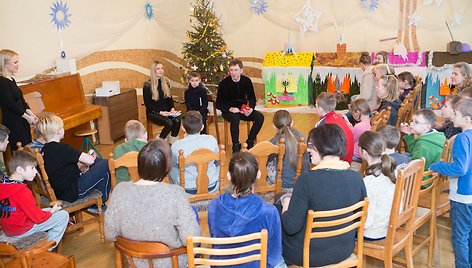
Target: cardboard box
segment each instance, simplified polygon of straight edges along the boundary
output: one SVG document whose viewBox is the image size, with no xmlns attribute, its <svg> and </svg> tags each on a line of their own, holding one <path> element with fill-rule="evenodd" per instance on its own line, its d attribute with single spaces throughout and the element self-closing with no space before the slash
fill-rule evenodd
<svg viewBox="0 0 472 268">
<path fill-rule="evenodd" d="M 31 110 L 34 114 L 38 114 L 44 110 L 45 108 L 44 104 L 41 98 L 41 94 L 39 92 L 35 91 L 29 93 L 24 95 L 25 100 L 28 104 L 29 105 Z"/>
</svg>

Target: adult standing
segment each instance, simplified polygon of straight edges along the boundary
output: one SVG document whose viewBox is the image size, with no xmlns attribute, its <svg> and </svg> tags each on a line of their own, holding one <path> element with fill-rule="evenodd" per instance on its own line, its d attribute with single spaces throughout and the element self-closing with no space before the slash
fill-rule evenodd
<svg viewBox="0 0 472 268">
<path fill-rule="evenodd" d="M 32 140 L 31 138 L 30 125 L 34 125 L 38 119 L 34 113 L 29 108 L 20 89 L 17 85 L 13 75 L 18 72 L 19 64 L 18 54 L 12 50 L 4 49 L 0 51 L 0 106 L 2 110 L 2 122 L 10 130 L 9 139 L 10 148 L 13 151 L 17 149 L 17 142 L 20 142 L 24 145 L 29 144 Z"/>
<path fill-rule="evenodd" d="M 255 121 L 250 131 L 246 142 L 248 145 L 248 149 L 253 147 L 257 136 L 264 122 L 264 117 L 261 112 L 255 111 L 256 99 L 252 82 L 249 77 L 242 75 L 243 71 L 243 63 L 238 59 L 234 59 L 230 61 L 229 67 L 230 75 L 222 80 L 219 84 L 218 87 L 216 106 L 222 113 L 222 115 L 225 120 L 230 122 L 230 129 L 233 147 L 232 148 L 233 152 L 239 152 L 241 148 L 241 145 L 239 141 L 239 126 L 240 120 L 249 121 Z"/>
<path fill-rule="evenodd" d="M 143 84 L 143 96 L 146 112 L 147 119 L 151 121 L 154 124 L 164 126 L 159 137 L 165 140 L 169 133 L 171 134 L 169 141 L 172 144 L 177 140 L 181 122 L 180 112 L 175 110 L 172 96 L 170 90 L 170 86 L 169 79 L 164 76 L 164 67 L 162 63 L 158 61 L 154 61 L 151 66 L 150 75 L 150 79 Z M 152 133 L 148 133 L 148 135 L 152 135 Z"/>
</svg>

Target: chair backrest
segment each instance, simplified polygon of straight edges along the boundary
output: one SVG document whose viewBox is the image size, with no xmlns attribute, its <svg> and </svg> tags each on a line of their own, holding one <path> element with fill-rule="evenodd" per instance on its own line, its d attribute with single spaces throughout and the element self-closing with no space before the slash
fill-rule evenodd
<svg viewBox="0 0 472 268">
<path fill-rule="evenodd" d="M 445 142 L 442 153 L 440 157 L 440 161 L 447 162 L 451 162 L 452 160 L 452 149 L 455 139 L 457 135 L 454 135 L 454 136 L 447 140 Z M 448 178 L 449 177 L 442 174 L 438 174 L 439 177 L 438 186 L 440 189 L 440 193 L 444 190 L 448 189 L 449 185 Z"/>
<path fill-rule="evenodd" d="M 400 127 L 401 123 L 409 123 L 409 118 L 413 108 L 413 103 L 407 98 L 405 98 L 405 99 L 402 103 L 398 111 L 397 116 L 396 126 L 397 128 Z"/>
<path fill-rule="evenodd" d="M 385 109 L 379 112 L 378 111 L 374 112 L 373 116 L 371 120 L 371 130 L 373 131 L 377 131 L 379 128 L 387 125 L 390 118 L 391 112 L 391 106 L 388 106 L 387 109 Z"/>
<path fill-rule="evenodd" d="M 312 238 L 327 238 L 341 235 L 351 231 L 357 228 L 357 258 L 342 264 L 346 266 L 335 266 L 338 267 L 351 267 L 353 266 L 362 267 L 363 259 L 363 250 L 364 228 L 368 207 L 368 200 L 366 197 L 364 200 L 345 208 L 326 211 L 317 211 L 309 210 L 307 217 L 303 253 L 303 268 L 310 268 L 310 243 Z M 315 228 L 326 228 L 331 227 L 328 231 L 322 231 L 318 229 L 312 230 Z"/>
<path fill-rule="evenodd" d="M 186 248 L 182 247 L 174 249 L 170 249 L 167 245 L 158 242 L 138 241 L 127 239 L 119 235 L 114 243 L 115 247 L 116 259 L 116 267 L 119 268 L 123 267 L 122 260 L 121 256 L 124 255 L 128 263 L 131 267 L 136 268 L 136 264 L 133 258 L 144 259 L 148 260 L 149 267 L 153 267 L 153 259 L 171 258 L 172 264 L 172 268 L 178 268 L 178 255 L 185 254 L 186 252 Z"/>
<path fill-rule="evenodd" d="M 260 266 L 258 267 L 265 268 L 267 265 L 267 246 L 268 234 L 266 229 L 264 229 L 260 232 L 236 237 L 222 238 L 197 237 L 189 236 L 187 239 L 187 247 L 188 267 L 193 268 L 197 265 L 216 266 L 222 266 L 235 265 L 252 262 L 253 261 L 260 261 Z M 253 240 L 260 240 L 259 243 L 249 244 L 251 245 L 244 244 L 244 246 L 223 249 L 213 248 L 213 245 L 223 245 L 245 243 Z M 229 256 L 237 254 L 248 254 L 251 253 L 253 254 L 242 257 L 223 259 L 218 259 L 204 258 L 203 255 L 218 256 Z"/>
<path fill-rule="evenodd" d="M 296 173 L 294 178 L 294 182 L 295 184 L 297 180 L 300 175 L 303 168 L 303 157 L 305 153 L 307 150 L 307 144 L 305 143 L 305 139 L 302 137 L 301 137 L 297 147 L 297 160 Z"/>
<path fill-rule="evenodd" d="M 201 200 L 212 199 L 216 197 L 224 191 L 224 180 L 225 176 L 224 172 L 225 160 L 225 152 L 224 145 L 220 145 L 219 152 L 215 152 L 211 150 L 204 148 L 198 149 L 194 151 L 185 158 L 183 150 L 179 150 L 178 162 L 180 178 L 180 185 L 185 188 L 185 170 L 186 166 L 190 164 L 195 165 L 198 173 L 196 180 L 197 191 L 196 195 L 189 197 L 190 202 Z M 209 179 L 207 174 L 207 170 L 208 166 L 211 161 L 219 161 L 220 168 L 219 177 L 220 191 L 213 193 L 208 192 Z"/>
<path fill-rule="evenodd" d="M 113 153 L 110 153 L 108 162 L 112 188 L 116 187 L 116 169 L 120 167 L 125 167 L 130 177 L 130 181 L 135 182 L 139 180 L 139 177 L 137 167 L 137 158 L 139 152 L 135 151 L 131 151 L 126 153 L 120 157 L 114 160 Z"/>
<path fill-rule="evenodd" d="M 400 169 L 397 175 L 395 191 L 391 211 L 387 234 L 385 242 L 385 248 L 392 249 L 395 241 L 396 234 L 399 228 L 404 229 L 408 234 L 407 238 L 413 234 L 413 230 L 416 210 L 418 203 L 420 189 L 423 176 L 424 164 L 425 163 L 424 159 L 416 159 L 407 164 L 404 168 Z M 407 243 L 407 240 L 402 242 Z"/>
<path fill-rule="evenodd" d="M 275 192 L 275 194 L 282 192 L 282 177 L 283 161 L 285 153 L 285 139 L 281 137 L 277 146 L 268 141 L 263 141 L 258 143 L 248 151 L 246 142 L 243 146 L 242 151 L 247 151 L 254 155 L 258 163 L 258 166 L 261 173 L 260 179 L 256 180 L 256 185 L 254 191 L 258 193 Z M 266 179 L 268 174 L 267 165 L 268 158 L 272 154 L 277 154 L 277 166 L 276 183 L 272 185 L 267 183 Z"/>
</svg>

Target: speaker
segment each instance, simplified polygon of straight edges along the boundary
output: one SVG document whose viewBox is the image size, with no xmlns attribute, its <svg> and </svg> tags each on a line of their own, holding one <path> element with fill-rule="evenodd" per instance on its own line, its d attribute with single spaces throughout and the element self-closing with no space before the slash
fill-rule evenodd
<svg viewBox="0 0 472 268">
<path fill-rule="evenodd" d="M 462 47 L 461 49 L 462 43 L 458 41 L 452 41 L 447 44 L 447 51 L 452 55 L 460 54 L 462 49 Z"/>
</svg>

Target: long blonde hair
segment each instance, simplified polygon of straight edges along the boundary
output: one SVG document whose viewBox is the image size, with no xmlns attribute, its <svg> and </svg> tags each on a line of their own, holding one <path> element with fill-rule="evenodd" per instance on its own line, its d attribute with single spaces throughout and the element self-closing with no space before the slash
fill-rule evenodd
<svg viewBox="0 0 472 268">
<path fill-rule="evenodd" d="M 170 86 L 169 81 L 167 77 L 163 76 L 160 78 L 157 77 L 156 72 L 156 68 L 159 64 L 163 65 L 161 62 L 157 61 L 153 61 L 150 72 L 150 80 L 151 88 L 152 100 L 156 101 L 159 100 L 158 87 L 158 85 L 159 79 L 163 79 L 161 81 L 161 88 L 166 98 L 171 97 Z"/>
<path fill-rule="evenodd" d="M 0 76 L 6 76 L 5 71 L 5 66 L 10 59 L 10 58 L 14 56 L 18 56 L 18 52 L 17 54 L 15 51 L 7 49 L 4 49 L 0 50 Z"/>
<path fill-rule="evenodd" d="M 453 65 L 455 66 L 452 67 L 460 69 L 461 74 L 465 77 L 464 81 L 463 81 L 462 85 L 458 86 L 457 88 L 458 92 L 459 92 L 468 87 L 472 85 L 472 69 L 470 65 L 468 63 L 464 62 L 459 62 Z"/>
<path fill-rule="evenodd" d="M 291 127 L 292 121 L 291 116 L 289 112 L 285 110 L 278 110 L 273 117 L 273 125 L 277 128 L 279 139 L 282 134 L 286 137 L 285 138 L 286 151 L 285 155 L 293 168 L 295 169 L 297 165 L 297 159 L 298 139 L 301 137 L 297 137 L 294 133 L 294 129 Z M 276 144 L 278 144 L 279 140 L 276 140 Z"/>
<path fill-rule="evenodd" d="M 398 79 L 393 75 L 389 74 L 387 75 L 382 75 L 382 76 L 378 82 L 380 84 L 387 89 L 387 96 L 383 98 L 382 97 L 382 101 L 387 101 L 389 102 L 394 101 L 399 99 L 399 86 Z M 383 82 L 380 81 L 384 80 L 383 81 Z"/>
</svg>

